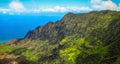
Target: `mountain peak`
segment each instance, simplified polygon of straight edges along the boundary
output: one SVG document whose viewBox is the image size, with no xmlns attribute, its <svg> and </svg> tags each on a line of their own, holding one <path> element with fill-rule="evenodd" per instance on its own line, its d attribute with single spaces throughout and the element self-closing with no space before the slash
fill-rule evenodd
<svg viewBox="0 0 120 64">
<path fill-rule="evenodd" d="M 71 16 L 76 15 L 74 13 L 70 12 L 65 15 L 66 16 Z"/>
</svg>

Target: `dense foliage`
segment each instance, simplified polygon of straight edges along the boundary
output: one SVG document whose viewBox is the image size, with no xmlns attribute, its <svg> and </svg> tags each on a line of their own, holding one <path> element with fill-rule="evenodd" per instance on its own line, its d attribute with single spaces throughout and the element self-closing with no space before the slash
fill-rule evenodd
<svg viewBox="0 0 120 64">
<path fill-rule="evenodd" d="M 0 44 L 0 54 L 7 53 L 13 52 L 12 51 L 16 48 L 11 46 L 1 43 Z"/>
<path fill-rule="evenodd" d="M 49 23 L 46 25 L 45 26 L 36 28 L 36 30 L 31 31 L 27 34 L 25 38 L 17 42 L 18 44 L 15 46 L 10 46 L 2 44 L 0 44 L 0 53 L 8 53 L 13 54 L 17 57 L 16 58 L 19 56 L 24 56 L 26 61 L 25 60 L 24 64 L 120 64 L 120 12 L 105 10 L 107 11 L 102 11 L 98 12 L 96 11 L 88 13 L 81 14 L 77 14 L 69 13 L 62 19 L 59 21 L 55 23 Z M 3 48 L 4 50 L 4 51 L 2 50 Z"/>
</svg>

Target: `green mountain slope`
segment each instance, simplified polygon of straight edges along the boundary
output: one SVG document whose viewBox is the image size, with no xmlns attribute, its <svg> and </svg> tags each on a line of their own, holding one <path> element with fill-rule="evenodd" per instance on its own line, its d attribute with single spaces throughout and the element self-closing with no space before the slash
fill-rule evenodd
<svg viewBox="0 0 120 64">
<path fill-rule="evenodd" d="M 13 54 L 14 54 L 14 58 L 11 58 L 20 64 L 62 64 L 104 64 L 119 64 L 120 62 L 120 12 L 114 11 L 104 10 L 106 11 L 95 11 L 87 13 L 79 14 L 68 13 L 68 14 L 64 16 L 61 20 L 55 23 L 50 22 L 44 26 L 38 27 L 35 30 L 31 31 L 28 32 L 24 39 L 8 44 L 11 46 L 5 45 L 3 46 L 6 46 L 5 52 L 1 52 L 0 54 L 6 53 Z M 23 56 L 25 60 L 23 60 L 19 62 L 15 60 L 16 58 Z M 4 45 L 2 44 L 0 44 L 0 45 Z M 2 59 L 1 63 L 3 61 Z M 13 46 L 14 43 L 14 48 Z M 2 49 L 1 47 L 0 50 Z"/>
</svg>

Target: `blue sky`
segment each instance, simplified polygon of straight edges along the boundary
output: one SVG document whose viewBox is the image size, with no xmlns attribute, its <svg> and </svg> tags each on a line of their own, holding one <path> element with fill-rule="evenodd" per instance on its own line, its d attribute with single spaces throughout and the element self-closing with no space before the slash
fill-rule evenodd
<svg viewBox="0 0 120 64">
<path fill-rule="evenodd" d="M 84 12 L 88 12 L 94 10 L 104 10 L 108 9 L 109 10 L 113 10 L 120 11 L 120 0 L 0 0 L 0 13 L 5 14 L 12 14 L 10 15 L 15 14 L 31 14 L 46 13 L 60 13 L 75 12 L 80 13 Z"/>
</svg>

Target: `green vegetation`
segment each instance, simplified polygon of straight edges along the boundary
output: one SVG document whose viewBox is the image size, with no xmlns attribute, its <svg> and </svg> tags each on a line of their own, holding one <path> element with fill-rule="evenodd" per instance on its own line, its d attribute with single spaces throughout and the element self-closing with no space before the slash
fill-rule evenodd
<svg viewBox="0 0 120 64">
<path fill-rule="evenodd" d="M 9 53 L 11 52 L 16 48 L 2 43 L 0 43 L 0 54 Z"/>
<path fill-rule="evenodd" d="M 84 40 L 86 39 L 82 38 L 76 38 L 75 36 L 71 36 L 66 38 L 64 38 L 60 43 L 62 47 L 63 45 L 63 48 L 59 51 L 61 58 L 63 58 L 65 61 L 65 63 L 68 62 L 72 64 L 75 64 L 75 60 L 78 54 L 80 54 L 80 53 L 82 49 L 81 45 L 82 46 L 85 42 L 87 45 L 88 42 Z"/>
<path fill-rule="evenodd" d="M 39 27 L 34 30 L 29 32 L 24 39 L 14 43 L 19 43 L 15 46 L 11 46 L 3 44 L 0 44 L 0 54 L 7 53 L 13 54 L 17 57 L 20 56 L 24 56 L 26 61 L 27 62 L 23 64 L 97 64 L 120 64 L 120 17 L 120 12 L 112 11 L 108 11 L 102 11 L 98 12 L 96 11 L 84 14 L 76 14 L 70 13 L 66 15 L 65 16 L 63 19 L 55 23 L 49 23 L 43 27 Z"/>
</svg>

